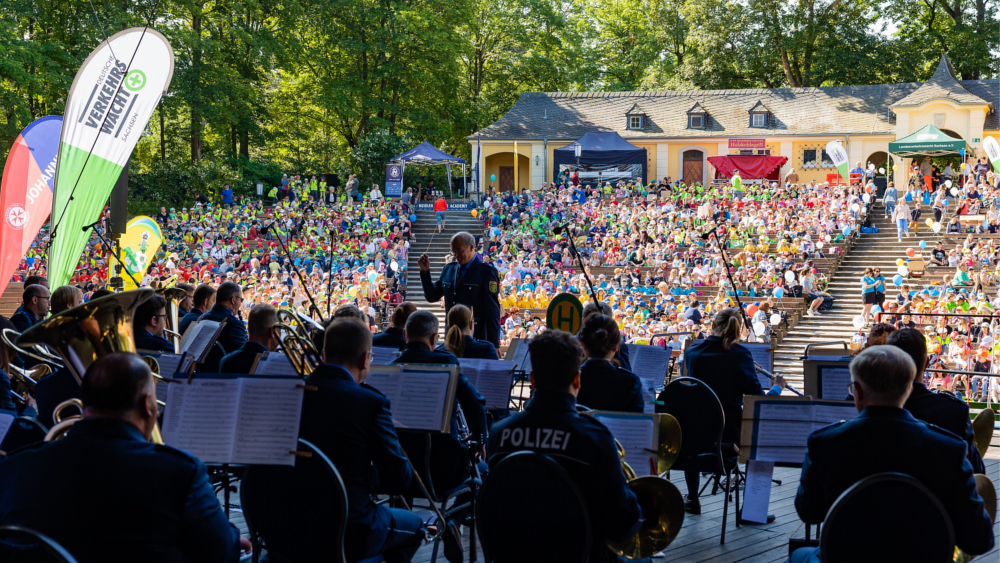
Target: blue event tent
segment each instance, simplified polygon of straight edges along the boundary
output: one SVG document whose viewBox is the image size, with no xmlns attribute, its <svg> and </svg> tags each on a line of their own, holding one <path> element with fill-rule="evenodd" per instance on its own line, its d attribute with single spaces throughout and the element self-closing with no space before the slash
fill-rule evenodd
<svg viewBox="0 0 1000 563">
<path fill-rule="evenodd" d="M 465 168 L 466 160 L 446 153 L 427 142 L 423 143 L 391 159 L 389 164 L 402 165 L 400 180 L 407 164 L 420 166 L 445 165 L 447 169 L 447 174 L 450 188 L 451 176 L 450 168 L 452 164 L 461 165 L 463 177 L 463 191 L 467 192 Z M 386 195 L 400 195 L 400 193 L 390 194 L 387 186 Z"/>
<path fill-rule="evenodd" d="M 568 146 L 554 150 L 554 168 L 553 177 L 557 177 L 562 166 L 574 169 L 577 165 L 584 170 L 603 171 L 606 176 L 614 170 L 634 178 L 641 171 L 641 178 L 645 183 L 647 174 L 647 154 L 646 149 L 634 146 L 616 132 L 588 132 Z M 574 155 L 576 145 L 581 145 L 581 155 L 579 159 Z"/>
</svg>

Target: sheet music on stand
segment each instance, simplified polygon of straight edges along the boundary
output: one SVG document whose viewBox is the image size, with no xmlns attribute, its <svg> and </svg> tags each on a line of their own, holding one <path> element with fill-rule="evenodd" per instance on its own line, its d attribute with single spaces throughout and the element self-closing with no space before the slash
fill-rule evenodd
<svg viewBox="0 0 1000 563">
<path fill-rule="evenodd" d="M 625 450 L 625 460 L 633 469 L 637 476 L 656 475 L 658 458 L 657 452 L 659 448 L 659 420 L 657 414 L 615 412 L 605 411 L 594 411 L 593 416 L 608 428 Z"/>
<path fill-rule="evenodd" d="M 749 349 L 754 362 L 761 365 L 763 368 L 772 373 L 774 372 L 773 363 L 773 351 L 771 343 L 754 343 L 740 342 L 741 345 Z M 757 377 L 765 393 L 773 384 L 769 377 L 759 371 L 755 371 Z"/>
<path fill-rule="evenodd" d="M 660 346 L 633 344 L 628 344 L 629 355 L 632 370 L 643 382 L 643 397 L 644 413 L 651 414 L 655 412 L 655 406 L 653 402 L 656 398 L 654 388 L 662 387 L 668 371 L 671 354 L 671 349 Z"/>
<path fill-rule="evenodd" d="M 3 409 L 0 409 L 0 442 L 1 444 L 17 416 L 16 411 Z"/>
<path fill-rule="evenodd" d="M 168 385 L 168 398 L 163 420 L 163 437 L 166 444 L 188 452 L 206 463 L 281 465 L 294 466 L 304 390 L 301 379 L 285 377 L 241 376 L 225 374 L 202 374 L 190 383 L 177 383 Z"/>
<path fill-rule="evenodd" d="M 526 339 L 514 338 L 511 342 L 507 349 L 504 359 L 506 361 L 511 361 L 516 365 L 518 370 L 522 371 L 527 375 L 532 371 L 530 359 L 529 348 L 530 339 Z"/>
<path fill-rule="evenodd" d="M 186 377 L 190 370 L 193 363 L 193 357 L 167 353 L 144 353 L 140 355 L 154 358 L 159 366 L 159 375 L 164 378 L 171 379 L 177 379 Z M 168 395 L 168 383 L 159 379 L 155 379 L 155 389 L 157 400 L 161 401 L 165 403 Z M 181 361 L 183 357 L 183 365 Z"/>
<path fill-rule="evenodd" d="M 185 332 L 180 343 L 180 354 L 188 353 L 196 359 L 196 363 L 203 363 L 206 359 L 212 347 L 220 335 L 226 321 L 219 322 L 207 320 L 194 322 Z"/>
<path fill-rule="evenodd" d="M 507 409 L 509 405 L 514 375 L 514 362 L 505 360 L 470 359 L 459 358 L 462 373 L 486 400 L 486 409 Z"/>
<path fill-rule="evenodd" d="M 384 394 L 390 401 L 390 409 L 394 424 L 399 428 L 432 431 L 446 433 L 450 431 L 451 416 L 455 400 L 459 371 L 459 365 L 429 365 L 397 364 L 384 366 L 372 366 L 364 383 Z"/>
<path fill-rule="evenodd" d="M 299 377 L 298 373 L 289 359 L 286 355 L 280 352 L 265 352 L 258 355 L 249 373 L 257 375 L 295 377 Z"/>
<path fill-rule="evenodd" d="M 381 347 L 373 346 L 372 349 L 373 356 L 372 365 L 377 366 L 387 365 L 396 359 L 399 354 L 399 349 L 388 347 Z"/>
<path fill-rule="evenodd" d="M 830 399 L 832 400 L 843 399 L 848 395 L 848 388 L 851 383 L 851 376 L 849 367 L 845 366 L 823 365 L 816 366 L 817 380 L 817 386 L 820 399 Z"/>
<path fill-rule="evenodd" d="M 804 459 L 809 434 L 824 427 L 842 420 L 853 420 L 858 414 L 853 401 L 818 400 L 808 396 L 749 396 L 744 396 L 744 410 L 740 449 L 740 462 L 745 463 L 750 460 L 773 461 L 779 466 L 800 467 Z"/>
</svg>

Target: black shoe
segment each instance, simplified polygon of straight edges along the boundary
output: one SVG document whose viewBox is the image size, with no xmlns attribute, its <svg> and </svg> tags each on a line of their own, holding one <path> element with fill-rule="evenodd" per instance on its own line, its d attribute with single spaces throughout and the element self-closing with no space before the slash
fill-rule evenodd
<svg viewBox="0 0 1000 563">
<path fill-rule="evenodd" d="M 697 515 L 701 515 L 701 510 L 700 501 L 697 499 L 690 500 L 685 495 L 685 511 L 690 514 Z"/>
<path fill-rule="evenodd" d="M 767 516 L 766 521 L 767 524 L 773 523 L 776 519 L 776 515 L 770 512 Z M 744 520 L 741 517 L 740 522 L 741 525 L 756 525 L 761 523 L 756 522 L 752 522 Z"/>
<path fill-rule="evenodd" d="M 447 524 L 447 528 L 444 533 L 443 539 L 444 547 L 444 553 L 446 560 L 450 563 L 462 563 L 464 559 L 464 555 L 461 543 L 460 531 L 454 520 L 448 520 Z"/>
</svg>

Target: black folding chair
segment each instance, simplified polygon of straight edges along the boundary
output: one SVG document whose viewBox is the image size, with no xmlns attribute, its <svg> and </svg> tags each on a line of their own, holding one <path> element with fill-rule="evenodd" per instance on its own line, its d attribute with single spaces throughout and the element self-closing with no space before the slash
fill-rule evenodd
<svg viewBox="0 0 1000 563">
<path fill-rule="evenodd" d="M 37 419 L 30 417 L 20 416 L 13 421 L 6 435 L 0 445 L 0 456 L 8 455 L 21 447 L 44 441 L 48 430 Z"/>
<path fill-rule="evenodd" d="M 720 545 L 724 544 L 730 496 L 735 494 L 736 526 L 739 527 L 739 485 L 743 477 L 737 464 L 738 458 L 734 451 L 728 455 L 723 454 L 722 436 L 725 423 L 725 415 L 720 401 L 712 389 L 703 381 L 689 377 L 682 377 L 674 380 L 664 388 L 657 398 L 656 412 L 674 415 L 680 425 L 683 437 L 678 459 L 670 470 L 695 470 L 713 475 L 713 495 L 720 487 L 725 494 Z"/>
<path fill-rule="evenodd" d="M 0 531 L 0 561 L 7 563 L 77 563 L 76 559 L 71 555 L 59 544 L 49 537 L 28 528 L 17 526 L 1 526 Z"/>
<path fill-rule="evenodd" d="M 253 563 L 258 563 L 261 549 L 266 549 L 271 561 L 330 561 L 336 563 L 346 563 L 344 551 L 344 539 L 348 515 L 348 502 L 344 482 L 336 468 L 325 454 L 309 442 L 299 439 L 298 451 L 312 453 L 311 457 L 296 457 L 295 467 L 281 466 L 251 466 L 246 469 L 240 488 L 240 500 L 253 548 Z"/>
<path fill-rule="evenodd" d="M 587 562 L 591 551 L 591 537 L 589 513 L 580 490 L 566 470 L 548 456 L 533 451 L 523 451 L 509 455 L 493 466 L 480 491 L 476 508 L 480 538 L 486 563 L 516 563 Z"/>
<path fill-rule="evenodd" d="M 399 430 L 398 435 L 400 445 L 410 460 L 426 487 L 431 498 L 426 498 L 427 502 L 436 504 L 446 520 L 463 515 L 472 507 L 472 491 L 466 461 L 469 456 L 467 449 L 452 435 L 439 432 L 413 431 Z M 415 479 L 408 494 L 412 498 L 425 498 Z M 442 538 L 440 534 L 435 539 L 432 550 L 431 563 L 436 560 Z M 454 500 L 450 508 L 447 504 Z M 475 534 L 474 528 L 469 534 Z"/>
<path fill-rule="evenodd" d="M 955 535 L 951 520 L 941 503 L 931 491 L 913 477 L 899 473 L 879 473 L 860 480 L 841 494 L 829 510 L 820 537 L 820 557 L 824 563 L 860 563 L 894 561 L 952 561 L 955 551 Z"/>
</svg>

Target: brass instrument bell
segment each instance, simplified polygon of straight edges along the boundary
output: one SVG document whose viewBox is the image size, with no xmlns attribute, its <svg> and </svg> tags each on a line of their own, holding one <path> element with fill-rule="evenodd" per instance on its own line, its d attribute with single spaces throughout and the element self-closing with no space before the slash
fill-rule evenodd
<svg viewBox="0 0 1000 563">
<path fill-rule="evenodd" d="M 168 300 L 168 307 L 167 326 L 164 331 L 164 335 L 174 343 L 174 354 L 179 353 L 181 336 L 179 332 L 179 304 L 185 300 L 188 296 L 187 292 L 181 288 L 173 287 L 169 287 L 163 290 L 163 296 Z"/>
<path fill-rule="evenodd" d="M 984 409 L 977 414 L 972 423 L 974 434 L 974 441 L 980 453 L 981 457 L 985 458 L 987 450 L 991 441 L 994 429 L 995 421 L 995 412 L 990 409 Z"/>
</svg>

